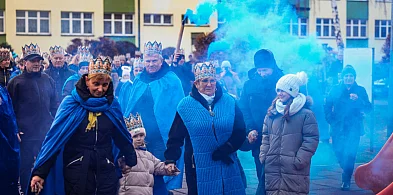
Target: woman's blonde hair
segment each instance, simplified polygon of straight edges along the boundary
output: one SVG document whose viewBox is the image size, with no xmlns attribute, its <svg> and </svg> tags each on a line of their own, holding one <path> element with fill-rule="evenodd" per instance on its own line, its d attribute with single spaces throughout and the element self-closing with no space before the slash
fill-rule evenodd
<svg viewBox="0 0 393 195">
<path fill-rule="evenodd" d="M 93 74 L 88 74 L 88 79 L 91 80 L 89 79 L 99 80 L 103 80 L 107 79 L 112 80 L 112 77 L 110 75 L 102 73 L 97 73 Z"/>
<path fill-rule="evenodd" d="M 284 115 L 282 117 L 286 119 L 288 121 L 290 119 L 289 110 L 290 112 L 290 107 L 293 102 L 293 97 L 289 97 L 291 98 L 289 99 L 284 110 Z M 274 115 L 273 110 L 275 110 L 276 103 L 279 98 L 278 96 L 272 101 L 272 104 L 269 108 L 267 114 L 268 116 L 272 116 Z"/>
</svg>

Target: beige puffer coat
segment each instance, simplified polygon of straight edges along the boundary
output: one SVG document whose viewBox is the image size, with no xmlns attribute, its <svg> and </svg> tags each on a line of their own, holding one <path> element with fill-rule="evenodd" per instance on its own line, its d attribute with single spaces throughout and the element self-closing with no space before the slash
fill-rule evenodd
<svg viewBox="0 0 393 195">
<path fill-rule="evenodd" d="M 126 165 L 122 159 L 119 160 L 120 167 L 122 168 L 122 177 L 120 181 L 119 195 L 152 195 L 153 193 L 154 180 L 153 175 L 170 175 L 165 168 L 165 163 L 161 161 L 154 156 L 148 151 L 136 148 L 135 150 L 137 155 L 137 165 L 131 168 Z"/>
<path fill-rule="evenodd" d="M 311 158 L 314 154 L 317 148 L 319 141 L 319 133 L 316 119 L 312 111 L 303 107 L 299 112 L 290 117 L 289 121 L 286 121 L 280 113 L 272 116 L 266 116 L 263 127 L 262 144 L 260 148 L 260 161 L 265 164 L 265 187 L 267 195 L 286 195 L 299 194 L 304 195 L 309 193 L 309 185 L 310 181 L 309 177 L 310 171 Z"/>
</svg>

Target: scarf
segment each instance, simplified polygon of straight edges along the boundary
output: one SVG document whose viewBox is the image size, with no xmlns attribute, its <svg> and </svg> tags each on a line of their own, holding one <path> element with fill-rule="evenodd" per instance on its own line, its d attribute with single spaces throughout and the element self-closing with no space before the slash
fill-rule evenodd
<svg viewBox="0 0 393 195">
<path fill-rule="evenodd" d="M 292 104 L 290 106 L 289 112 L 289 116 L 291 116 L 295 114 L 302 109 L 306 102 L 306 98 L 307 99 L 305 95 L 301 93 L 299 93 L 293 100 Z M 285 114 L 285 109 L 286 105 L 283 104 L 279 98 L 276 102 L 276 108 L 277 112 L 283 115 Z"/>
<path fill-rule="evenodd" d="M 215 96 L 215 93 L 213 96 L 209 96 L 199 92 L 202 96 L 208 103 L 210 106 L 214 100 Z"/>
</svg>

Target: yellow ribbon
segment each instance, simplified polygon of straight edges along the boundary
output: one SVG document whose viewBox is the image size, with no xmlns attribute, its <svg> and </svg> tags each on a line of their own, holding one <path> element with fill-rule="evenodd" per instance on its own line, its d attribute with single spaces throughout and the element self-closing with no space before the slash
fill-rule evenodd
<svg viewBox="0 0 393 195">
<path fill-rule="evenodd" d="M 100 111 L 99 113 L 97 113 L 89 112 L 88 120 L 89 122 L 85 132 L 87 132 L 91 130 L 97 126 L 97 117 L 101 115 Z"/>
</svg>

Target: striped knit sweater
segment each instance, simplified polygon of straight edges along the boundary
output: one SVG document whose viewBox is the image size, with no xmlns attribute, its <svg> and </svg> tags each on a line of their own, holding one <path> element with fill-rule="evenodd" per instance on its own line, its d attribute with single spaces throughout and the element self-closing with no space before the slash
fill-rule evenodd
<svg viewBox="0 0 393 195">
<path fill-rule="evenodd" d="M 218 147 L 222 145 L 228 140 L 232 133 L 235 115 L 235 100 L 225 93 L 220 100 L 216 103 L 212 114 L 196 100 L 189 96 L 183 99 L 178 106 L 178 112 L 182 119 L 189 133 L 193 148 L 196 167 L 198 195 L 216 195 L 220 194 L 231 195 L 240 195 L 245 194 L 245 190 L 242 181 L 238 161 L 236 160 L 235 153 L 230 154 L 230 156 L 235 163 L 227 165 L 220 161 L 212 161 L 212 154 Z"/>
</svg>

